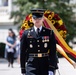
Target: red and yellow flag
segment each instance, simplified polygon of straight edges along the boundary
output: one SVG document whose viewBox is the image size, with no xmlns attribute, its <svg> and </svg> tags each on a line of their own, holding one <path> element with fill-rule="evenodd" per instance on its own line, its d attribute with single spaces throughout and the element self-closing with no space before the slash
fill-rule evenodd
<svg viewBox="0 0 76 75">
<path fill-rule="evenodd" d="M 53 25 L 50 20 L 48 20 L 45 16 L 44 18 L 44 26 L 53 30 L 55 34 L 56 39 L 61 47 L 68 53 L 71 54 L 75 59 L 76 57 L 76 52 L 70 48 L 62 37 L 57 30 Z"/>
</svg>

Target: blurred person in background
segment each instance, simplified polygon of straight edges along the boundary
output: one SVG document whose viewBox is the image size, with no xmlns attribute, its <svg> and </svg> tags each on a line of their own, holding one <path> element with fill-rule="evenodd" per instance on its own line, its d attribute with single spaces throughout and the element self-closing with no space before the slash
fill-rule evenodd
<svg viewBox="0 0 76 75">
<path fill-rule="evenodd" d="M 17 57 L 17 61 L 20 65 L 20 36 L 18 34 L 16 42 L 16 48 L 17 54 L 16 52 Z"/>
<path fill-rule="evenodd" d="M 8 36 L 7 36 L 5 44 L 6 44 L 5 49 L 5 57 L 7 58 L 8 62 L 8 67 L 10 67 L 10 64 L 13 69 L 14 57 L 14 55 L 16 51 L 15 47 L 16 45 L 16 36 L 13 30 L 10 28 L 8 31 Z M 7 56 L 6 57 L 6 55 L 7 55 Z"/>
</svg>

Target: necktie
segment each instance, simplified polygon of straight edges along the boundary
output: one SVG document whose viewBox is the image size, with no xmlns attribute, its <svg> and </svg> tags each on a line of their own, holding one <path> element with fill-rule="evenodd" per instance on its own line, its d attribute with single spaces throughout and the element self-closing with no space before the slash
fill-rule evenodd
<svg viewBox="0 0 76 75">
<path fill-rule="evenodd" d="M 40 30 L 41 29 L 37 28 L 37 34 L 39 37 Z"/>
</svg>

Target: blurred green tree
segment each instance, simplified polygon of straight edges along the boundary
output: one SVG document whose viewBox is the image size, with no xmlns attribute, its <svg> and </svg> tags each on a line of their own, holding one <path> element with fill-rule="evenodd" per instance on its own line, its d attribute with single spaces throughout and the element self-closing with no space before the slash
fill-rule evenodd
<svg viewBox="0 0 76 75">
<path fill-rule="evenodd" d="M 22 22 L 26 15 L 30 13 L 30 9 L 35 8 L 41 8 L 48 9 L 58 14 L 59 14 L 59 15 L 62 19 L 64 22 L 67 29 L 68 33 L 66 40 L 67 42 L 73 38 L 76 34 L 75 29 L 76 31 L 76 21 L 74 17 L 75 12 L 74 14 L 73 10 L 73 6 L 70 6 L 70 2 L 69 4 L 70 0 L 16 0 L 13 2 L 14 6 L 15 4 L 17 8 L 18 6 L 18 10 L 16 11 L 12 11 L 11 16 L 11 18 L 15 18 L 15 20 L 14 24 L 19 24 L 17 25 L 21 26 Z"/>
</svg>

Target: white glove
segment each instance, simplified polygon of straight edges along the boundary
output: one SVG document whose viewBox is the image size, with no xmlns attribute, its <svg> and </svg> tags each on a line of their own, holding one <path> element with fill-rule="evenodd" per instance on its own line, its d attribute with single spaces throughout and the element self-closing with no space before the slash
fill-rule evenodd
<svg viewBox="0 0 76 75">
<path fill-rule="evenodd" d="M 54 75 L 52 71 L 48 71 L 48 75 Z"/>
</svg>

